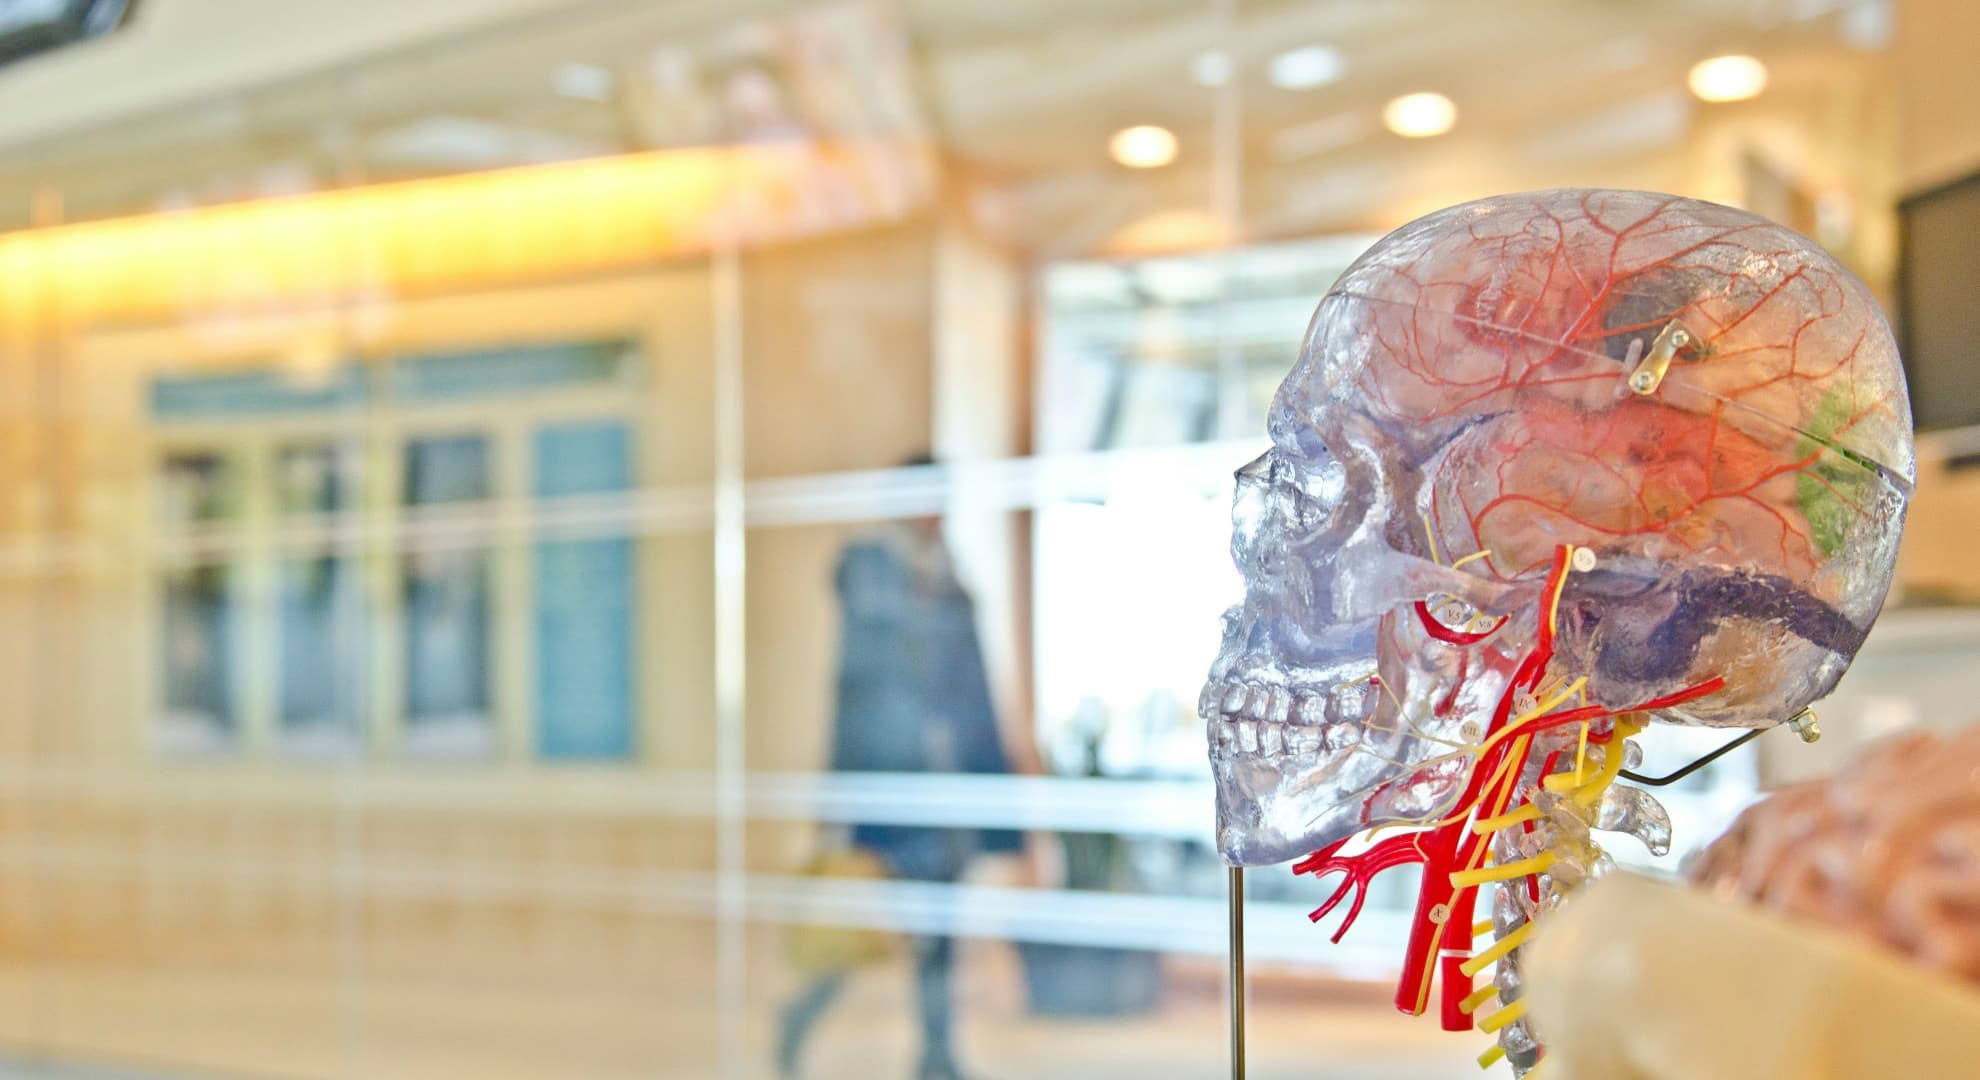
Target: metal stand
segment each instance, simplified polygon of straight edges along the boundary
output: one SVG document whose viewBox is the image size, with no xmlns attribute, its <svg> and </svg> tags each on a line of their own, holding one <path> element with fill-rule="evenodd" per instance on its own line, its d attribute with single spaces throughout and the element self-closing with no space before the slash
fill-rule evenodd
<svg viewBox="0 0 1980 1080">
<path fill-rule="evenodd" d="M 1231 1037 L 1230 1056 L 1232 1080 L 1244 1080 L 1246 1075 L 1245 1052 L 1245 1022 L 1244 915 L 1244 870 L 1240 867 L 1229 867 L 1228 872 L 1230 1032 Z"/>
</svg>

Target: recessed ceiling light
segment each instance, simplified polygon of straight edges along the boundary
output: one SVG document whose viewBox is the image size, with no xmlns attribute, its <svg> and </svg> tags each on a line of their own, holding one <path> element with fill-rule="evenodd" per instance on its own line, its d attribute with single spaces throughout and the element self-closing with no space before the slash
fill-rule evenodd
<svg viewBox="0 0 1980 1080">
<path fill-rule="evenodd" d="M 1400 96 L 1387 103 L 1382 112 L 1383 124 L 1396 135 L 1413 138 L 1431 137 L 1444 134 L 1454 127 L 1457 117 L 1457 110 L 1451 99 L 1442 94 L 1433 92 L 1418 92 Z"/>
<path fill-rule="evenodd" d="M 1213 87 L 1225 85 L 1232 77 L 1234 66 L 1230 54 L 1222 50 L 1208 50 L 1194 56 L 1190 65 L 1190 74 L 1193 81 L 1202 86 Z"/>
<path fill-rule="evenodd" d="M 1273 85 L 1285 89 L 1310 89 L 1338 81 L 1345 71 L 1345 59 L 1338 49 L 1322 44 L 1311 44 L 1280 53 L 1271 60 L 1268 69 L 1268 78 Z"/>
<path fill-rule="evenodd" d="M 1119 130 L 1113 134 L 1108 143 L 1109 151 L 1114 160 L 1123 165 L 1134 168 L 1155 168 L 1170 164 L 1177 156 L 1178 142 L 1174 133 L 1164 127 L 1153 125 L 1136 125 Z"/>
<path fill-rule="evenodd" d="M 1694 95 L 1706 102 L 1733 102 L 1753 98 L 1763 91 L 1767 85 L 1768 75 L 1765 65 L 1755 57 L 1735 54 L 1714 57 L 1699 62 L 1690 69 L 1687 83 Z"/>
<path fill-rule="evenodd" d="M 552 71 L 552 84 L 557 93 L 567 97 L 601 102 L 609 100 L 615 79 L 608 69 L 597 65 L 573 62 L 559 65 Z"/>
</svg>

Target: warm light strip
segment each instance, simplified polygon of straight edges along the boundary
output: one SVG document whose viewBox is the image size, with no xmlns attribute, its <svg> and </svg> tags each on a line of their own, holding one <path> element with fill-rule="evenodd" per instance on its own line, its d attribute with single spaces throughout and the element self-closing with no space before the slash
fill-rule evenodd
<svg viewBox="0 0 1980 1080">
<path fill-rule="evenodd" d="M 850 211 L 835 202 L 837 221 L 806 214 L 804 194 L 824 171 L 846 182 L 846 159 L 869 147 L 813 146 L 693 148 L 489 171 L 18 232 L 0 236 L 0 318 L 39 325 L 295 310 L 326 304 L 596 272 L 707 252 L 724 235 L 751 242 L 864 223 L 888 202 L 877 197 Z"/>
</svg>

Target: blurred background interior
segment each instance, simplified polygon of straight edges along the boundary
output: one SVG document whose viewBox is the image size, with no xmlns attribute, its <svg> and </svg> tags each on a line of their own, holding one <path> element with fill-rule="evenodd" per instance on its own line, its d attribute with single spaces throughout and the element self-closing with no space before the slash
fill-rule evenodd
<svg viewBox="0 0 1980 1080">
<path fill-rule="evenodd" d="M 1980 9 L 1964 0 L 1386 0 L 999 0 L 574 2 L 570 0 L 49 0 L 1 9 L 0 205 L 0 1053 L 20 1074 L 161 1077 L 759 1077 L 949 1076 L 1098 1078 L 1213 1077 L 1224 1067 L 1222 881 L 1196 695 L 1237 582 L 1226 552 L 1230 473 L 1261 447 L 1263 410 L 1331 278 L 1377 235 L 1430 208 L 1497 192 L 1564 184 L 1661 189 L 1749 207 L 1817 238 L 1885 298 L 1908 349 L 1925 458 L 1892 607 L 1823 716 L 1821 744 L 1771 735 L 1670 790 L 1681 858 L 1765 787 L 1823 771 L 1855 743 L 1905 726 L 1967 723 L 1980 651 L 1980 427 Z M 1253 1075 L 1367 1078 L 1464 1076 L 1481 1044 L 1393 1014 L 1385 992 L 1410 881 L 1387 879 L 1342 947 L 1303 918 L 1324 890 L 1279 870 L 1252 874 Z M 1645 770 L 1681 763 L 1718 740 L 1663 732 Z"/>
</svg>

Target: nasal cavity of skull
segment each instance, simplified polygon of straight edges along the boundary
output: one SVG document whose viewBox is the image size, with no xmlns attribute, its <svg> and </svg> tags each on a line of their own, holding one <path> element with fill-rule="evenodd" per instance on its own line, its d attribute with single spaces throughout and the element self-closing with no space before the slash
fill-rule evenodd
<svg viewBox="0 0 1980 1080">
<path fill-rule="evenodd" d="M 1276 527 L 1274 531 L 1288 532 L 1295 538 L 1306 534 L 1319 526 L 1324 520 L 1324 509 L 1296 485 L 1280 477 L 1263 495 L 1268 527 Z"/>
<path fill-rule="evenodd" d="M 1237 521 L 1242 526 L 1263 534 L 1291 533 L 1294 539 L 1312 533 L 1326 523 L 1331 506 L 1339 502 L 1345 481 L 1345 469 L 1336 461 L 1327 461 L 1311 476 L 1274 450 L 1237 471 Z"/>
</svg>

